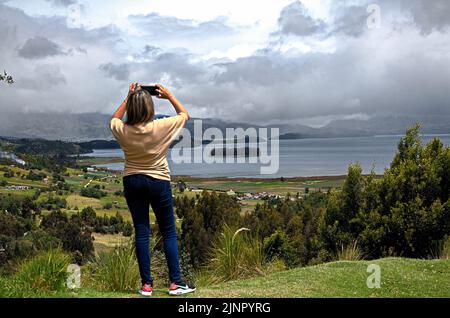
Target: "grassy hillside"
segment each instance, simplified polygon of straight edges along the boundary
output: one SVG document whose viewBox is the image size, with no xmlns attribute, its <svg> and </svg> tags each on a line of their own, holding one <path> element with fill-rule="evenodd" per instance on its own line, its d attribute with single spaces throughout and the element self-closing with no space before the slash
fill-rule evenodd
<svg viewBox="0 0 450 318">
<path fill-rule="evenodd" d="M 391 258 L 374 261 L 336 262 L 276 273 L 269 276 L 243 281 L 231 282 L 221 286 L 214 286 L 200 290 L 197 296 L 206 297 L 333 297 L 450 297 L 450 260 L 433 260 L 429 261 L 406 259 Z M 367 277 L 371 274 L 366 272 L 368 264 L 378 264 L 381 268 L 381 289 L 369 289 L 366 283 Z"/>
<path fill-rule="evenodd" d="M 406 297 L 450 297 L 450 260 L 423 260 L 392 258 L 373 261 L 336 262 L 275 273 L 264 277 L 235 281 L 209 286 L 200 286 L 197 292 L 188 297 L 213 298 L 230 297 L 234 298 L 245 297 L 268 297 L 272 298 L 295 297 L 349 297 L 366 298 L 381 297 L 385 298 Z M 82 289 L 76 293 L 68 293 L 57 296 L 68 297 L 140 297 L 136 294 L 128 293 L 99 292 L 92 290 Z M 366 284 L 367 277 L 371 274 L 366 272 L 368 264 L 378 264 L 381 268 L 381 289 L 369 289 Z M 153 297 L 167 297 L 167 290 L 162 286 L 157 286 Z"/>
</svg>

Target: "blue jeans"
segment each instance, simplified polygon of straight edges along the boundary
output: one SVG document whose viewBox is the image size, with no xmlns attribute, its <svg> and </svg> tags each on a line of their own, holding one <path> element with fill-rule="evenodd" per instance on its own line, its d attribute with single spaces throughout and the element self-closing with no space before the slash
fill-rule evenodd
<svg viewBox="0 0 450 318">
<path fill-rule="evenodd" d="M 149 205 L 151 205 L 156 217 L 159 228 L 163 238 L 164 250 L 168 266 L 170 281 L 177 283 L 181 281 L 181 275 L 179 262 L 178 243 L 174 215 L 171 185 L 169 181 L 160 180 L 144 175 L 131 175 L 123 177 L 124 192 L 128 207 L 131 213 L 135 231 L 135 238 L 136 252 L 142 284 L 153 284 L 150 267 L 150 255 L 149 248 L 150 232 Z"/>
</svg>

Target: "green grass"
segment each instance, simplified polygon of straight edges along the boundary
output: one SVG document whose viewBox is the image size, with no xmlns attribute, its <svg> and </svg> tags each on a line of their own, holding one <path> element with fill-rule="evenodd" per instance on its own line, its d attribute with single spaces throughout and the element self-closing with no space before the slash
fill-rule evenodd
<svg viewBox="0 0 450 318">
<path fill-rule="evenodd" d="M 275 273 L 269 276 L 248 280 L 230 282 L 225 284 L 201 288 L 196 296 L 203 297 L 359 297 L 450 297 L 450 261 L 436 260 L 431 261 L 393 258 L 373 261 L 336 262 Z M 368 264 L 378 264 L 381 268 L 381 289 L 369 289 L 366 284 L 367 277 L 371 274 L 366 272 Z"/>
<path fill-rule="evenodd" d="M 230 297 L 234 298 L 247 297 L 266 297 L 270 298 L 295 297 L 302 297 L 306 298 L 317 297 L 372 298 L 425 297 L 450 297 L 450 260 L 423 260 L 392 258 L 370 261 L 336 262 L 279 272 L 267 276 L 243 280 L 238 280 L 210 286 L 200 286 L 197 292 L 188 297 L 215 298 Z M 52 294 L 48 297 L 112 298 L 119 298 L 140 297 L 135 293 L 125 293 L 101 292 L 88 288 L 83 288 L 74 293 L 70 292 Z M 378 264 L 381 268 L 381 289 L 369 289 L 366 284 L 367 277 L 371 274 L 366 271 L 369 264 Z M 167 292 L 165 286 L 158 285 L 157 281 L 154 297 L 167 297 Z"/>
<path fill-rule="evenodd" d="M 227 191 L 231 189 L 236 192 L 247 193 L 268 192 L 274 194 L 284 195 L 289 192 L 292 194 L 298 193 L 303 193 L 305 188 L 315 189 L 340 188 L 345 180 L 345 177 L 331 177 L 291 178 L 282 181 L 279 179 L 246 179 L 210 178 L 176 177 L 173 178 L 174 181 L 182 180 L 186 182 L 189 188 L 195 188 L 220 191 Z"/>
<path fill-rule="evenodd" d="M 85 157 L 77 160 L 77 163 L 81 165 L 91 166 L 94 165 L 98 165 L 115 163 L 119 163 L 124 162 L 124 158 L 112 157 Z"/>
</svg>

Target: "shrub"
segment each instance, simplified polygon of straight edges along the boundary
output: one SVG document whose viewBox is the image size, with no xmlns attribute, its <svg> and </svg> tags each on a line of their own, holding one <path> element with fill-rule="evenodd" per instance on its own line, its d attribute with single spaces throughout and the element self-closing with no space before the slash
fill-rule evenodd
<svg viewBox="0 0 450 318">
<path fill-rule="evenodd" d="M 90 226 L 91 226 L 96 223 L 95 222 L 97 217 L 95 210 L 91 207 L 85 207 L 87 208 L 83 208 L 80 214 L 81 219 L 85 225 Z"/>
<path fill-rule="evenodd" d="M 128 243 L 117 246 L 112 252 L 100 254 L 90 268 L 92 280 L 96 287 L 105 291 L 135 291 L 140 284 L 140 278 L 136 255 L 135 256 L 133 240 Z"/>
<path fill-rule="evenodd" d="M 29 180 L 36 181 L 41 181 L 48 176 L 45 173 L 41 172 L 35 173 L 35 172 L 31 170 L 27 176 L 26 178 Z"/>
<path fill-rule="evenodd" d="M 134 229 L 132 224 L 128 221 L 123 224 L 122 232 L 123 236 L 130 237 L 134 234 L 133 233 Z"/>
<path fill-rule="evenodd" d="M 450 237 L 449 237 L 443 242 L 442 247 L 440 253 L 440 257 L 441 259 L 450 260 Z"/>
<path fill-rule="evenodd" d="M 63 249 L 70 252 L 80 251 L 85 259 L 93 253 L 93 245 L 91 233 L 87 228 L 79 224 L 75 218 L 69 220 L 66 214 L 59 211 L 53 211 L 48 215 L 44 216 L 41 223 L 41 227 L 49 234 L 61 240 Z"/>
<path fill-rule="evenodd" d="M 339 261 L 358 261 L 362 259 L 363 259 L 363 254 L 361 250 L 358 246 L 356 241 L 352 242 L 354 243 L 345 246 L 341 245 L 341 250 L 337 252 L 337 257 Z"/>
<path fill-rule="evenodd" d="M 277 230 L 275 233 L 270 236 L 265 238 L 263 243 L 264 249 L 264 253 L 269 260 L 282 259 L 284 263 L 290 267 L 293 267 L 298 264 L 300 260 L 292 243 L 292 240 L 287 236 L 285 232 L 281 230 Z"/>
<path fill-rule="evenodd" d="M 214 244 L 211 253 L 211 262 L 209 266 L 215 281 L 225 281 L 252 276 L 259 274 L 263 274 L 262 269 L 264 259 L 262 246 L 258 240 L 251 236 L 245 234 L 250 229 L 242 228 L 235 230 L 225 225 L 223 231 Z"/>
<path fill-rule="evenodd" d="M 196 199 L 190 199 L 185 196 L 175 199 L 176 212 L 178 216 L 182 221 L 180 242 L 181 240 L 181 248 L 189 254 L 190 262 L 193 267 L 197 269 L 206 264 L 208 260 L 208 253 L 210 249 L 210 243 L 216 239 L 224 224 L 238 227 L 241 220 L 240 215 L 241 207 L 237 199 L 222 193 L 218 194 L 214 191 L 210 193 L 206 190 Z"/>
<path fill-rule="evenodd" d="M 82 197 L 83 196 L 86 197 L 95 198 L 99 199 L 106 196 L 107 194 L 107 193 L 95 187 L 86 187 L 88 188 L 83 188 L 80 193 Z"/>
<path fill-rule="evenodd" d="M 4 280 L 2 288 L 5 295 L 9 297 L 39 297 L 43 294 L 47 294 L 65 290 L 66 286 L 67 272 L 67 268 L 70 263 L 70 257 L 58 249 L 54 249 L 39 254 L 27 260 L 22 263 L 18 272 L 13 277 Z"/>
<path fill-rule="evenodd" d="M 107 210 L 111 210 L 113 206 L 112 203 L 107 203 L 102 207 Z"/>
</svg>

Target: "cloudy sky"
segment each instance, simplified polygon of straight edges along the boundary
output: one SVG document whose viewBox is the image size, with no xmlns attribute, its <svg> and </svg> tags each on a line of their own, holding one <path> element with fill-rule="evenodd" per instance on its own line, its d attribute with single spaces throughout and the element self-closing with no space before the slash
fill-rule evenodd
<svg viewBox="0 0 450 318">
<path fill-rule="evenodd" d="M 446 0 L 377 0 L 377 6 L 369 6 L 376 1 L 286 0 L 94 0 L 0 0 L 0 65 L 15 77 L 16 85 L 0 85 L 0 108 L 17 111 L 47 111 L 112 113 L 123 98 L 131 80 L 146 83 L 161 82 L 170 88 L 189 108 L 195 117 L 221 117 L 229 120 L 259 123 L 295 123 L 321 126 L 334 119 L 358 118 L 365 119 L 379 115 L 450 115 L 450 2 Z M 164 103 L 158 103 L 158 113 L 171 113 Z"/>
</svg>

